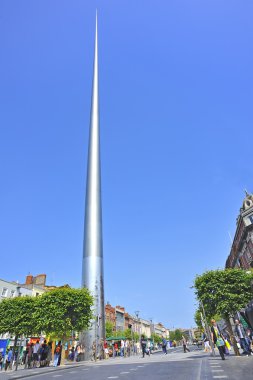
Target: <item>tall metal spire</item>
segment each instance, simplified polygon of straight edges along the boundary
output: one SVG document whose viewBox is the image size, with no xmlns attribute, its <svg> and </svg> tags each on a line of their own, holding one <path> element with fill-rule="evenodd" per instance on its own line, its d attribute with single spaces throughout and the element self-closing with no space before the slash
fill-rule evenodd
<svg viewBox="0 0 253 380">
<path fill-rule="evenodd" d="M 98 42 L 97 19 L 97 12 L 96 15 L 96 21 L 95 44 L 92 93 L 92 99 L 90 121 L 90 129 L 87 172 L 86 193 L 85 216 L 83 256 L 82 286 L 89 289 L 94 298 L 94 320 L 90 329 L 84 335 L 85 355 L 86 359 L 90 359 L 95 347 L 96 347 L 96 355 L 101 355 L 101 340 L 105 338 L 104 296 L 103 256 L 102 229 L 101 183 L 100 160 L 99 114 L 99 98 L 98 75 Z"/>
</svg>

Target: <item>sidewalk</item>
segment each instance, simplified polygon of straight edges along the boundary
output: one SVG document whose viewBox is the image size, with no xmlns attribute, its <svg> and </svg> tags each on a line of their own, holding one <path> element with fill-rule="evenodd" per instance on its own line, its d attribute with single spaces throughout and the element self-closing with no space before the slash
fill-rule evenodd
<svg viewBox="0 0 253 380">
<path fill-rule="evenodd" d="M 66 361 L 66 364 L 56 367 L 52 366 L 48 367 L 25 369 L 23 365 L 19 366 L 17 372 L 15 369 L 6 371 L 5 373 L 4 369 L 0 372 L 0 380 L 13 379 L 22 379 L 38 375 L 42 375 L 48 373 L 57 372 L 68 369 L 75 368 L 82 366 L 88 366 L 99 365 L 111 362 L 112 363 L 126 359 L 119 356 L 117 357 L 111 357 L 105 360 L 92 361 L 72 362 Z M 137 358 L 133 354 L 130 358 Z"/>
</svg>

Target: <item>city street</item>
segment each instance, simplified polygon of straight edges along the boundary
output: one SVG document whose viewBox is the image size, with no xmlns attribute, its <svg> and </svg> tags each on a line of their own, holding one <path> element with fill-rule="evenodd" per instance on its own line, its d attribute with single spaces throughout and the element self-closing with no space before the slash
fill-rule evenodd
<svg viewBox="0 0 253 380">
<path fill-rule="evenodd" d="M 59 380 L 71 379 L 76 380 L 82 379 L 93 380 L 121 379 L 132 380 L 152 379 L 161 380 L 165 379 L 174 380 L 201 380 L 224 379 L 236 380 L 241 379 L 248 380 L 252 379 L 252 371 L 253 357 L 238 357 L 232 356 L 223 362 L 218 355 L 214 358 L 200 350 L 195 350 L 185 354 L 182 351 L 182 347 L 172 350 L 166 355 L 159 353 L 144 358 L 136 357 L 111 359 L 95 363 L 78 364 L 74 367 L 55 368 L 30 370 L 20 370 L 17 372 L 1 373 L 1 379 L 25 379 L 27 378 L 39 380 L 51 379 L 53 380 L 59 378 Z"/>
</svg>

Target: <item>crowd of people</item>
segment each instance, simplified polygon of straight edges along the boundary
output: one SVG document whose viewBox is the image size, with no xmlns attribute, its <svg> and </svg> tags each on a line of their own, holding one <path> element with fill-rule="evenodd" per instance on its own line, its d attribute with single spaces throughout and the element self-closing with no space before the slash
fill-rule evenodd
<svg viewBox="0 0 253 380">
<path fill-rule="evenodd" d="M 204 349 L 205 352 L 210 352 L 212 349 L 210 344 L 212 342 L 213 346 L 217 348 L 222 360 L 225 360 L 225 356 L 230 354 L 232 343 L 232 337 L 226 329 L 221 330 L 215 319 L 211 319 L 211 336 L 210 338 L 205 334 L 203 335 Z M 249 327 L 245 328 L 239 320 L 240 319 L 235 319 L 234 337 L 237 345 L 237 348 L 242 351 L 240 355 L 253 355 L 253 331 Z M 210 341 L 211 337 L 211 342 Z"/>
<path fill-rule="evenodd" d="M 29 369 L 40 367 L 48 367 L 53 360 L 53 366 L 59 366 L 61 362 L 62 345 L 60 340 L 56 345 L 53 353 L 52 346 L 53 346 L 52 342 L 48 342 L 45 340 L 41 343 L 38 339 L 35 343 L 27 343 L 25 350 L 24 349 L 23 354 L 21 362 L 24 366 Z M 16 362 L 18 355 L 18 351 L 14 352 L 14 348 L 10 347 L 6 352 L 4 358 L 0 352 L 0 362 L 1 370 L 3 369 L 6 371 L 12 368 Z"/>
</svg>

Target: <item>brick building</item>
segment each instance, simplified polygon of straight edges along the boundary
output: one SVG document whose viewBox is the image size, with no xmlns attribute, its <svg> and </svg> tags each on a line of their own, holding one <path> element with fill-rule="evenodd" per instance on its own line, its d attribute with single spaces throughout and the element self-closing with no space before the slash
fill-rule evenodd
<svg viewBox="0 0 253 380">
<path fill-rule="evenodd" d="M 113 327 L 113 331 L 116 331 L 116 317 L 115 308 L 113 307 L 108 303 L 105 306 L 105 320 L 112 323 Z"/>
<path fill-rule="evenodd" d="M 253 268 L 253 195 L 246 192 L 246 196 L 244 200 L 237 219 L 237 225 L 230 253 L 226 261 L 225 268 L 239 268 L 246 269 Z"/>
</svg>

